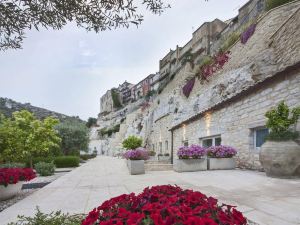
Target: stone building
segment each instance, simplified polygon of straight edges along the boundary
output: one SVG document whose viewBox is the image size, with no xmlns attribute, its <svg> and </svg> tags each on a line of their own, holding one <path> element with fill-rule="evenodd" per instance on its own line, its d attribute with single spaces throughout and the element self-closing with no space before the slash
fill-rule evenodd
<svg viewBox="0 0 300 225">
<path fill-rule="evenodd" d="M 271 108 L 276 106 L 283 99 L 289 106 L 294 107 L 300 104 L 300 30 L 296 27 L 300 27 L 300 11 L 296 9 L 300 6 L 300 2 L 296 2 L 268 12 L 258 23 L 255 33 L 245 45 L 239 42 L 232 47 L 229 61 L 222 70 L 218 72 L 207 82 L 196 82 L 192 92 L 188 100 L 182 93 L 182 88 L 187 78 L 193 74 L 193 70 L 187 65 L 177 73 L 175 79 L 170 82 L 158 97 L 159 101 L 154 107 L 154 122 L 149 141 L 149 147 L 158 152 L 168 151 L 172 153 L 172 157 L 176 158 L 177 151 L 181 145 L 199 144 L 205 146 L 224 144 L 234 146 L 239 150 L 238 159 L 240 167 L 260 169 L 258 157 L 259 150 L 268 131 L 265 126 L 265 113 Z"/>
<path fill-rule="evenodd" d="M 198 68 L 197 60 L 201 57 L 212 53 L 212 48 L 218 40 L 217 36 L 222 32 L 231 21 L 225 23 L 215 20 L 202 26 L 194 32 L 193 37 L 184 47 L 177 47 L 176 50 L 171 50 L 159 63 L 161 72 L 155 77 L 161 91 L 149 102 L 149 107 L 143 110 L 139 108 L 127 114 L 120 132 L 116 134 L 118 141 L 114 141 L 114 145 L 121 140 L 131 134 L 142 136 L 147 148 L 160 153 L 170 153 L 172 160 L 177 157 L 176 153 L 181 145 L 199 144 L 204 146 L 221 145 L 229 145 L 235 147 L 238 151 L 238 166 L 242 168 L 262 169 L 257 156 L 268 130 L 265 126 L 266 122 L 264 114 L 271 108 L 276 106 L 280 101 L 284 101 L 291 107 L 300 106 L 300 100 L 300 1 L 295 1 L 264 13 L 257 21 L 255 31 L 245 44 L 238 40 L 230 49 L 229 61 L 206 80 L 195 78 Z M 194 79 L 194 84 L 189 96 L 183 95 L 183 88 L 187 82 Z M 185 56 L 190 52 L 198 54 L 187 62 L 183 63 Z M 243 7 L 251 7 L 250 3 Z M 300 130 L 299 122 L 296 130 Z M 208 29 L 213 32 L 207 34 Z"/>
<path fill-rule="evenodd" d="M 124 83 L 119 85 L 118 89 L 118 93 L 119 92 L 121 96 L 120 95 L 122 103 L 124 105 L 128 104 L 131 100 L 132 98 L 132 94 L 131 90 L 134 85 L 126 81 Z"/>
</svg>

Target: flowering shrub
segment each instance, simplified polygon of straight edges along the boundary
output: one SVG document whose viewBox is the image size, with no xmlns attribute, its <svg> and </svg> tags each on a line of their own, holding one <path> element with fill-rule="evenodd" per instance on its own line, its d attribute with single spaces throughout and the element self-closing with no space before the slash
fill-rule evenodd
<svg viewBox="0 0 300 225">
<path fill-rule="evenodd" d="M 30 168 L 1 168 L 0 171 L 0 185 L 4 185 L 5 187 L 9 184 L 15 184 L 19 182 L 20 181 L 29 181 L 36 177 L 36 175 L 34 171 Z"/>
<path fill-rule="evenodd" d="M 228 146 L 224 146 L 220 145 L 221 146 L 214 146 L 207 149 L 207 154 L 209 157 L 216 158 L 230 158 L 236 155 L 237 153 L 236 149 L 235 149 L 232 147 Z"/>
<path fill-rule="evenodd" d="M 198 145 L 192 145 L 188 147 L 186 146 L 180 147 L 178 152 L 177 153 L 179 159 L 190 159 L 188 158 L 198 159 L 202 157 L 206 154 L 206 149 Z"/>
<path fill-rule="evenodd" d="M 151 188 L 145 188 L 141 194 L 137 195 L 133 193 L 129 194 L 124 194 L 104 202 L 103 204 L 91 211 L 82 223 L 82 225 L 161 225 L 170 225 L 174 224 L 181 225 L 246 225 L 248 220 L 233 206 L 223 204 L 218 206 L 218 200 L 212 197 L 208 197 L 200 192 L 191 190 L 184 190 L 177 186 L 165 185 L 162 186 L 155 186 Z"/>
<path fill-rule="evenodd" d="M 241 41 L 242 44 L 246 44 L 247 42 L 254 33 L 255 32 L 256 24 L 253 24 L 249 26 L 246 30 L 246 31 L 243 32 L 240 37 Z"/>
<path fill-rule="evenodd" d="M 133 150 L 129 150 L 124 153 L 123 156 L 125 159 L 134 160 L 145 160 L 149 159 L 149 154 L 147 150 L 145 149 L 140 147 L 140 148 L 135 149 Z"/>
<path fill-rule="evenodd" d="M 191 79 L 185 84 L 185 86 L 181 89 L 183 90 L 183 94 L 188 98 L 190 94 L 190 93 L 193 89 L 195 82 L 195 77 Z"/>
<path fill-rule="evenodd" d="M 205 65 L 200 68 L 200 73 L 201 77 L 199 77 L 203 80 L 208 80 L 208 78 L 214 74 L 214 73 L 223 68 L 224 64 L 228 62 L 229 60 L 229 56 L 230 52 L 228 51 L 226 52 L 221 52 L 214 56 L 212 62 L 212 63 Z"/>
</svg>

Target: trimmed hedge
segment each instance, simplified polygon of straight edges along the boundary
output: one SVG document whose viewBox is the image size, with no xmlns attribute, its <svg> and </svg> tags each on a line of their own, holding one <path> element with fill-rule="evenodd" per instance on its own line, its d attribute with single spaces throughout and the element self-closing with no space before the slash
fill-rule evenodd
<svg viewBox="0 0 300 225">
<path fill-rule="evenodd" d="M 58 157 L 55 157 L 54 160 L 54 164 L 55 164 L 57 168 L 61 168 L 74 167 L 78 167 L 80 162 L 80 158 L 76 156 L 62 156 Z"/>
<path fill-rule="evenodd" d="M 78 167 L 79 166 L 80 158 L 76 156 L 60 156 L 56 157 L 36 157 L 32 159 L 34 167 L 37 163 L 43 162 L 46 163 L 51 163 L 53 162 L 56 167 L 59 168 L 76 167 Z M 26 167 L 30 167 L 30 162 L 28 161 L 26 161 Z"/>
<path fill-rule="evenodd" d="M 98 155 L 94 154 L 83 154 L 85 155 L 80 155 L 80 158 L 84 160 L 88 160 L 96 157 Z"/>
</svg>

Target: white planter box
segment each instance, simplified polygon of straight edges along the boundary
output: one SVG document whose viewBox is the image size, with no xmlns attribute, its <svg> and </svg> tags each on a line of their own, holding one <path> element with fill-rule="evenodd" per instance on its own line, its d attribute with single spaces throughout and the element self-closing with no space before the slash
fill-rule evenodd
<svg viewBox="0 0 300 225">
<path fill-rule="evenodd" d="M 145 174 L 145 171 L 144 160 L 127 160 L 127 166 L 129 170 L 129 173 L 132 175 Z"/>
<path fill-rule="evenodd" d="M 235 169 L 236 165 L 236 162 L 234 158 L 208 158 L 208 169 L 211 170 L 228 170 Z"/>
<path fill-rule="evenodd" d="M 175 158 L 173 167 L 176 172 L 187 172 L 202 171 L 207 170 L 207 159 L 203 159 L 205 158 L 201 159 L 176 159 Z"/>
<path fill-rule="evenodd" d="M 0 201 L 6 200 L 11 198 L 18 194 L 21 191 L 22 187 L 22 186 L 24 182 L 19 182 L 16 184 L 10 184 L 6 187 L 2 185 L 0 185 Z"/>
</svg>

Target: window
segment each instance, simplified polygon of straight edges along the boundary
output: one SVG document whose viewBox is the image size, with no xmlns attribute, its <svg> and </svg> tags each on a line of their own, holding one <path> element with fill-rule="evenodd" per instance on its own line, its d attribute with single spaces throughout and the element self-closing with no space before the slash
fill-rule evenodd
<svg viewBox="0 0 300 225">
<path fill-rule="evenodd" d="M 162 152 L 162 142 L 159 142 L 159 150 L 161 154 Z"/>
<path fill-rule="evenodd" d="M 155 151 L 155 146 L 156 145 L 152 144 L 152 150 Z"/>
<path fill-rule="evenodd" d="M 202 143 L 202 146 L 205 147 L 217 146 L 221 145 L 221 136 L 217 136 L 213 137 L 205 138 L 200 139 L 200 143 Z"/>
<path fill-rule="evenodd" d="M 254 145 L 255 149 L 258 149 L 259 150 L 261 146 L 262 146 L 265 141 L 266 136 L 269 134 L 269 130 L 266 128 L 257 128 L 255 129 L 254 130 Z"/>
<path fill-rule="evenodd" d="M 184 140 L 186 141 L 183 141 L 183 145 L 186 146 L 188 146 L 188 140 Z"/>
<path fill-rule="evenodd" d="M 165 141 L 165 150 L 168 151 L 168 141 Z"/>
</svg>

